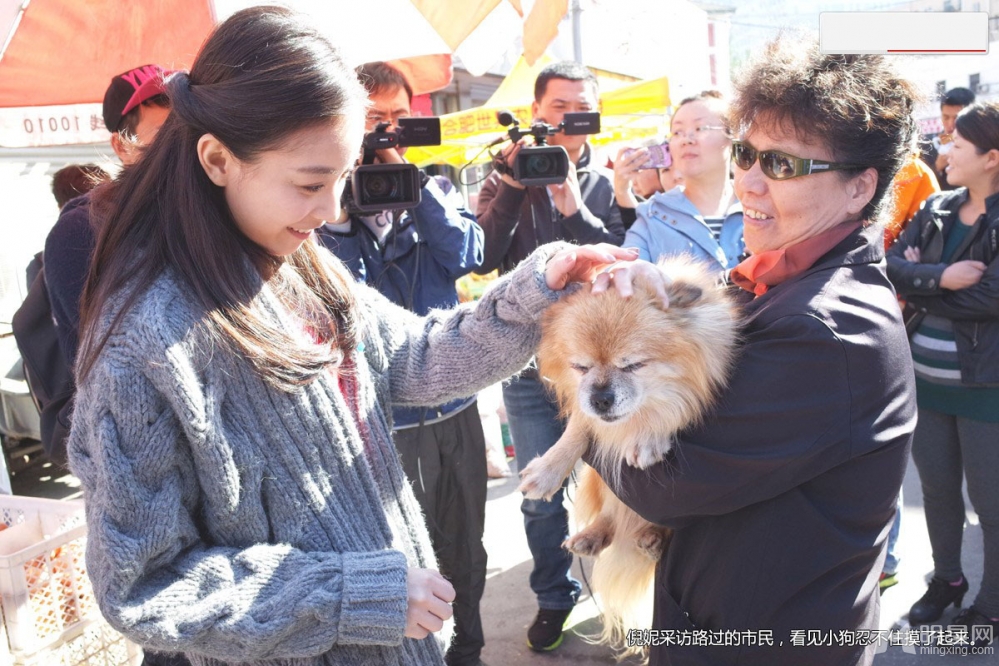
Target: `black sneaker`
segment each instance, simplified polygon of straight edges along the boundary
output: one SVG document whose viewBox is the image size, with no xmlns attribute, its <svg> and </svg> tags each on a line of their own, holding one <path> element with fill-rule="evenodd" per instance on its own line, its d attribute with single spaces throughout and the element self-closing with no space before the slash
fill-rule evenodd
<svg viewBox="0 0 999 666">
<path fill-rule="evenodd" d="M 967 639 L 966 647 L 977 648 L 986 647 L 992 643 L 999 633 L 999 621 L 994 621 L 977 610 L 973 605 L 959 613 L 951 622 L 950 626 L 960 626 L 965 628 Z"/>
<path fill-rule="evenodd" d="M 962 583 L 956 587 L 948 582 L 936 577 L 931 580 L 927 591 L 911 608 L 908 616 L 910 624 L 916 625 L 926 624 L 938 620 L 942 615 L 945 608 L 953 602 L 955 608 L 960 608 L 962 600 L 969 587 L 967 579 L 962 576 Z"/>
<path fill-rule="evenodd" d="M 445 666 L 489 666 L 479 658 L 475 658 L 475 660 L 464 663 L 457 661 L 449 660 L 446 655 L 445 660 Z"/>
<path fill-rule="evenodd" d="M 541 652 L 552 651 L 560 646 L 564 637 L 563 628 L 573 609 L 539 609 L 537 616 L 528 630 L 527 636 L 528 640 L 527 644 L 530 649 Z"/>
</svg>

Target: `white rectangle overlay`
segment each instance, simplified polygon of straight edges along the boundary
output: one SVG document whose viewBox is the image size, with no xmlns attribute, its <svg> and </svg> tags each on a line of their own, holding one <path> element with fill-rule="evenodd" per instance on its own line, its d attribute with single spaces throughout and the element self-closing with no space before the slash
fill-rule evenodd
<svg viewBox="0 0 999 666">
<path fill-rule="evenodd" d="M 987 55 L 989 49 L 988 12 L 822 12 L 819 19 L 820 49 L 822 53 L 833 54 L 973 54 Z"/>
</svg>

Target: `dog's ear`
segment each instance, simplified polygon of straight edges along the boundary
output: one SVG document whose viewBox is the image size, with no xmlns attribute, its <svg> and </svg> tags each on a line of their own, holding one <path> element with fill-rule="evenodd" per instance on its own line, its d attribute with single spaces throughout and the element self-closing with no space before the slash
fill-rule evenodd
<svg viewBox="0 0 999 666">
<path fill-rule="evenodd" d="M 670 307 L 687 307 L 693 304 L 702 297 L 703 292 L 700 287 L 681 281 L 674 281 L 667 290 L 670 301 Z"/>
</svg>

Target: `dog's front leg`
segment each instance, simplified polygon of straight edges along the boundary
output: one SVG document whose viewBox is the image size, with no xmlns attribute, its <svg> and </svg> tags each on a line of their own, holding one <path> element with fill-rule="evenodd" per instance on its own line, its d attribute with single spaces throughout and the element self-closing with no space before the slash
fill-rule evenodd
<svg viewBox="0 0 999 666">
<path fill-rule="evenodd" d="M 606 512 L 601 512 L 592 523 L 564 541 L 561 547 L 579 556 L 596 557 L 614 540 L 616 527 L 611 516 Z"/>
<path fill-rule="evenodd" d="M 561 487 L 564 480 L 571 472 L 576 463 L 585 452 L 589 442 L 588 433 L 584 425 L 584 418 L 574 414 L 569 417 L 565 431 L 562 436 L 542 457 L 538 457 L 531 461 L 520 473 L 522 481 L 518 489 L 529 499 L 540 499 L 551 500 Z"/>
</svg>

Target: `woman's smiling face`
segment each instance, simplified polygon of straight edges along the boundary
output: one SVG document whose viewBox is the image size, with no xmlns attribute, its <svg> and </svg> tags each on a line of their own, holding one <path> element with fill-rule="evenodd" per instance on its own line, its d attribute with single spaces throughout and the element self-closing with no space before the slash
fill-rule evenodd
<svg viewBox="0 0 999 666">
<path fill-rule="evenodd" d="M 263 152 L 251 162 L 234 161 L 233 172 L 224 188 L 226 201 L 237 226 L 243 234 L 274 256 L 286 256 L 293 253 L 312 236 L 313 231 L 328 221 L 336 221 L 341 215 L 340 198 L 347 178 L 357 159 L 363 134 L 363 117 L 344 116 L 329 124 L 305 129 L 292 136 L 276 149 Z"/>
<path fill-rule="evenodd" d="M 860 213 L 874 195 L 870 175 L 876 173 L 872 168 L 859 175 L 847 176 L 841 172 L 824 172 L 775 181 L 762 173 L 758 159 L 747 171 L 735 166 L 734 171 L 735 191 L 744 209 L 744 238 L 747 249 L 754 254 L 787 248 L 819 234 L 849 220 L 858 220 Z M 799 157 L 834 162 L 835 158 L 828 149 L 818 141 L 806 144 L 794 135 L 766 125 L 754 125 L 742 139 L 758 151 L 775 150 Z"/>
</svg>

